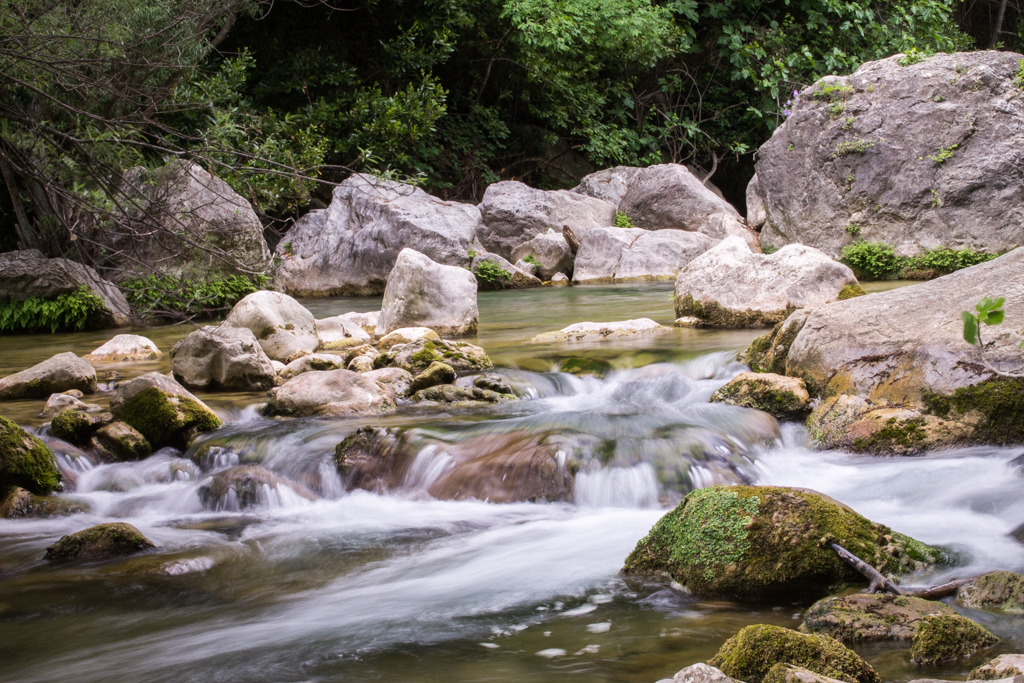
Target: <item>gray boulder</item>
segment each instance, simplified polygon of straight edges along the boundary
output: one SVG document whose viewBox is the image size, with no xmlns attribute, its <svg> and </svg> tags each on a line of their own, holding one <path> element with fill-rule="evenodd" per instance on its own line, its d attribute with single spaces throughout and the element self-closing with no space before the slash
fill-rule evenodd
<svg viewBox="0 0 1024 683">
<path fill-rule="evenodd" d="M 589 229 L 612 225 L 615 214 L 615 206 L 604 201 L 581 194 L 563 190 L 549 191 L 535 189 L 516 181 L 503 181 L 489 186 L 485 192 L 480 208 L 483 222 L 478 234 L 479 240 L 487 251 L 496 253 L 507 259 L 512 257 L 512 250 L 519 245 L 552 229 L 558 234 L 568 225 L 578 238 Z"/>
<path fill-rule="evenodd" d="M 439 335 L 431 329 L 424 327 L 411 327 L 407 328 L 400 328 L 385 335 L 378 340 L 376 347 L 380 352 L 386 352 L 396 345 L 413 343 L 422 340 L 440 340 Z"/>
<path fill-rule="evenodd" d="M 639 170 L 630 182 L 628 190 L 617 208 L 628 216 L 634 227 L 649 230 L 675 229 L 703 233 L 717 241 L 730 236 L 739 236 L 754 250 L 758 250 L 756 234 L 748 228 L 735 208 L 712 192 L 684 166 L 677 164 L 662 164 Z"/>
<path fill-rule="evenodd" d="M 382 337 L 397 329 L 412 327 L 428 327 L 443 336 L 460 336 L 475 335 L 478 322 L 477 295 L 477 281 L 473 274 L 464 268 L 443 265 L 412 249 L 404 249 L 399 255 L 394 268 L 388 278 L 376 331 L 377 337 Z"/>
<path fill-rule="evenodd" d="M 199 434 L 218 428 L 222 423 L 215 413 L 206 405 L 173 379 L 158 373 L 148 373 L 119 384 L 110 399 L 110 409 L 113 416 L 124 422 L 142 434 L 155 450 L 168 446 L 183 449 Z"/>
<path fill-rule="evenodd" d="M 265 410 L 266 414 L 295 417 L 312 416 L 335 416 L 393 413 L 395 407 L 393 390 L 389 390 L 385 385 L 363 374 L 343 369 L 327 371 L 312 371 L 301 374 L 271 392 L 271 398 Z"/>
<path fill-rule="evenodd" d="M 520 289 L 541 286 L 542 282 L 536 274 L 537 268 L 531 264 L 527 264 L 521 261 L 514 265 L 499 255 L 485 252 L 474 256 L 470 269 L 476 277 L 480 288 L 488 290 L 513 289 Z"/>
<path fill-rule="evenodd" d="M 392 392 L 395 398 L 404 398 L 410 394 L 410 388 L 414 379 L 412 374 L 404 369 L 393 367 L 389 367 L 369 371 L 363 374 L 363 376 L 376 381 L 383 385 Z"/>
<path fill-rule="evenodd" d="M 64 412 L 71 410 L 81 411 L 86 413 L 99 412 L 103 410 L 102 406 L 95 404 L 85 403 L 75 396 L 67 393 L 55 393 L 48 398 L 40 417 L 47 418 L 51 418 Z"/>
<path fill-rule="evenodd" d="M 326 349 L 333 348 L 343 348 L 370 342 L 372 338 L 372 334 L 366 332 L 358 322 L 352 319 L 347 315 L 340 315 L 322 319 L 316 321 L 316 334 L 320 343 L 320 348 Z"/>
<path fill-rule="evenodd" d="M 458 341 L 424 339 L 412 343 L 393 346 L 387 353 L 380 356 L 375 362 L 376 367 L 398 367 L 414 374 L 419 374 L 435 361 L 447 364 L 458 373 L 471 373 L 491 369 L 493 366 L 489 358 L 481 347 Z"/>
<path fill-rule="evenodd" d="M 760 239 L 761 245 L 807 244 L 836 257 L 845 245 L 862 239 L 892 244 L 900 255 L 913 255 L 939 246 L 1001 252 L 1024 244 L 1024 183 L 1020 182 L 1024 153 L 1024 108 L 1016 81 L 1022 55 L 1009 52 L 983 51 L 936 55 L 904 68 L 898 62 L 902 55 L 866 63 L 848 77 L 829 76 L 802 91 L 790 117 L 757 152 L 757 191 L 767 213 Z"/>
<path fill-rule="evenodd" d="M 672 328 L 665 327 L 648 318 L 641 318 L 632 320 L 596 323 L 592 322 L 581 322 L 566 327 L 558 331 L 543 333 L 530 339 L 528 343 L 593 342 L 600 342 L 608 340 L 619 340 L 632 339 L 669 332 Z"/>
<path fill-rule="evenodd" d="M 844 293 L 844 288 L 859 286 L 852 271 L 816 249 L 799 245 L 790 245 L 770 255 L 751 253 L 741 237 L 733 236 L 726 239 L 685 266 L 678 275 L 675 288 L 676 313 L 678 317 L 690 316 L 698 318 L 708 327 L 753 327 L 772 326 L 782 321 L 796 309 L 817 307 L 839 299 Z"/>
<path fill-rule="evenodd" d="M 653 231 L 612 227 L 593 229 L 584 235 L 576 255 L 573 282 L 580 283 L 640 282 L 666 280 L 674 280 L 682 268 L 695 258 L 715 245 L 715 240 L 700 233 L 677 230 L 661 230 Z"/>
<path fill-rule="evenodd" d="M 283 379 L 287 380 L 305 372 L 331 370 L 343 368 L 347 365 L 346 359 L 342 356 L 323 353 L 317 353 L 301 357 L 291 362 L 278 373 Z"/>
<path fill-rule="evenodd" d="M 74 389 L 87 393 L 94 393 L 97 389 L 97 380 L 95 370 L 89 362 L 70 352 L 63 352 L 30 368 L 0 379 L 0 400 L 47 398 L 52 394 Z"/>
<path fill-rule="evenodd" d="M 572 191 L 576 193 L 600 199 L 618 207 L 629 188 L 630 183 L 642 169 L 637 167 L 618 166 L 611 168 L 607 168 L 585 176 Z"/>
<path fill-rule="evenodd" d="M 279 292 L 259 291 L 246 296 L 233 307 L 223 324 L 229 326 L 249 329 L 253 332 L 267 356 L 272 359 L 288 363 L 296 353 L 315 351 L 320 343 L 316 331 L 316 322 L 311 312 L 290 296 Z"/>
<path fill-rule="evenodd" d="M 271 267 L 271 256 L 263 235 L 263 227 L 251 204 L 221 179 L 211 175 L 200 166 L 186 161 L 173 161 L 164 167 L 150 171 L 138 167 L 125 174 L 123 189 L 135 205 L 130 207 L 132 221 L 131 230 L 112 231 L 106 243 L 111 255 L 102 265 L 119 280 L 134 275 L 147 275 L 156 272 L 191 279 L 205 279 L 264 272 Z"/>
<path fill-rule="evenodd" d="M 358 326 L 369 335 L 373 336 L 378 320 L 380 311 L 375 311 L 371 312 L 362 312 L 364 313 L 350 312 L 346 313 L 341 316 L 352 323 Z"/>
<path fill-rule="evenodd" d="M 65 259 L 49 259 L 37 250 L 19 250 L 0 254 L 0 300 L 23 301 L 30 298 L 52 300 L 61 295 L 76 293 L 84 286 L 102 301 L 102 308 L 92 313 L 87 320 L 87 327 L 91 329 L 104 329 L 131 325 L 131 309 L 126 299 L 116 286 L 101 277 L 90 267 Z"/>
<path fill-rule="evenodd" d="M 539 270 L 535 264 L 520 259 L 515 262 L 514 266 L 515 268 L 536 278 L 538 276 Z"/>
<path fill-rule="evenodd" d="M 574 260 L 573 253 L 564 237 L 550 228 L 546 233 L 541 234 L 516 247 L 512 251 L 512 260 L 517 262 L 530 257 L 536 262 L 537 275 L 541 280 L 548 281 L 558 272 L 570 273 L 573 269 Z M 589 234 L 589 230 L 583 234 Z"/>
<path fill-rule="evenodd" d="M 118 334 L 84 357 L 91 362 L 118 362 L 152 360 L 157 360 L 163 355 L 154 342 L 147 338 L 139 335 L 123 334 Z"/>
<path fill-rule="evenodd" d="M 175 378 L 185 386 L 192 389 L 231 391 L 256 391 L 270 388 L 275 384 L 276 373 L 270 361 L 250 329 L 221 325 L 205 327 L 190 334 L 176 343 L 171 350 L 171 367 Z"/>
<path fill-rule="evenodd" d="M 276 273 L 275 285 L 278 289 L 297 296 L 375 295 L 383 292 L 388 277 L 401 251 L 409 247 L 444 265 L 469 266 L 469 250 L 480 224 L 480 211 L 473 205 L 442 201 L 415 187 L 356 173 L 335 188 L 331 205 L 325 210 L 312 212 L 301 218 L 282 240 L 276 251 L 282 262 Z"/>
<path fill-rule="evenodd" d="M 746 191 L 746 211 L 747 209 L 746 221 L 749 228 L 757 230 L 761 228 L 767 220 L 767 216 L 757 175 L 756 173 L 748 184 Z"/>
</svg>

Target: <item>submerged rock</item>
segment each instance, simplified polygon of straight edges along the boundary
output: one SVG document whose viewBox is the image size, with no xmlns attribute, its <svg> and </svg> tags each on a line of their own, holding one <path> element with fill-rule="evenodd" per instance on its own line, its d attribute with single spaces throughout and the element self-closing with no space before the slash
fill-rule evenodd
<svg viewBox="0 0 1024 683">
<path fill-rule="evenodd" d="M 311 501 L 316 499 L 315 495 L 302 485 L 284 478 L 263 467 L 255 465 L 244 465 L 226 469 L 216 473 L 199 487 L 197 493 L 205 508 L 213 510 L 243 510 L 251 507 L 272 505 L 272 496 L 277 496 L 279 504 L 281 497 L 294 497 Z"/>
<path fill-rule="evenodd" d="M 168 446 L 184 449 L 192 439 L 200 434 L 220 427 L 222 423 L 212 410 L 173 379 L 158 373 L 148 373 L 118 385 L 110 401 L 110 407 L 113 415 L 142 434 L 155 450 Z"/>
<path fill-rule="evenodd" d="M 585 284 L 674 280 L 682 269 L 695 258 L 713 247 L 715 240 L 701 233 L 678 230 L 648 230 L 609 227 L 590 230 L 581 238 L 573 273 L 573 282 Z"/>
<path fill-rule="evenodd" d="M 94 393 L 97 389 L 97 380 L 95 370 L 89 362 L 70 352 L 65 352 L 56 355 L 27 369 L 0 379 L 0 401 L 5 400 L 47 398 L 52 394 L 74 389 L 87 393 Z"/>
<path fill-rule="evenodd" d="M 981 575 L 958 589 L 957 601 L 966 607 L 981 608 L 997 608 L 1010 613 L 1024 613 L 1024 576 L 1015 573 L 1004 571 L 998 571 Z"/>
<path fill-rule="evenodd" d="M 927 616 L 918 622 L 911 651 L 912 661 L 918 665 L 937 664 L 946 661 L 951 661 L 971 656 L 997 643 L 1000 640 L 983 627 L 964 617 L 958 615 Z"/>
<path fill-rule="evenodd" d="M 23 488 L 15 487 L 7 493 L 6 498 L 0 498 L 0 518 L 14 519 L 19 518 L 46 518 L 71 515 L 89 511 L 89 506 L 85 503 L 54 495 L 40 496 L 34 495 Z"/>
<path fill-rule="evenodd" d="M 761 683 L 766 680 L 773 667 L 780 664 L 797 666 L 827 677 L 850 683 L 879 683 L 880 679 L 872 667 L 859 656 L 834 639 L 824 635 L 806 635 L 782 627 L 767 625 L 753 625 L 744 628 L 726 642 L 708 664 L 721 670 L 724 674 L 747 683 Z M 786 679 L 783 671 L 774 671 L 771 683 L 780 683 Z"/>
<path fill-rule="evenodd" d="M 163 355 L 154 342 L 143 336 L 128 334 L 118 334 L 84 357 L 91 362 L 119 362 L 153 360 L 159 359 Z"/>
<path fill-rule="evenodd" d="M 113 422 L 96 431 L 91 440 L 90 445 L 107 459 L 114 461 L 126 461 L 143 459 L 151 455 L 152 449 L 149 443 L 142 434 L 123 422 Z"/>
<path fill-rule="evenodd" d="M 275 384 L 276 372 L 269 358 L 252 332 L 246 327 L 208 326 L 191 333 L 176 343 L 171 350 L 171 364 L 174 377 L 186 387 L 211 391 L 256 391 L 270 388 Z"/>
<path fill-rule="evenodd" d="M 781 420 L 795 420 L 806 416 L 810 409 L 810 398 L 802 379 L 767 373 L 741 373 L 711 396 L 711 402 L 717 402 L 760 410 L 768 413 Z"/>
<path fill-rule="evenodd" d="M 587 342 L 628 339 L 658 334 L 672 330 L 646 318 L 640 319 L 602 323 L 582 322 L 568 326 L 559 331 L 543 333 L 530 339 L 528 343 Z"/>
<path fill-rule="evenodd" d="M 881 640 L 911 640 L 914 636 L 919 622 L 927 616 L 947 616 L 957 614 L 954 610 L 944 603 L 908 596 L 900 596 L 889 594 L 869 594 L 859 593 L 837 597 L 829 597 L 817 602 L 809 608 L 799 629 L 801 632 L 823 634 L 845 642 Z"/>
<path fill-rule="evenodd" d="M 980 680 L 990 680 L 1011 679 L 1024 674 L 1024 654 L 1003 654 L 972 670 L 968 676 L 967 681 Z"/>
<path fill-rule="evenodd" d="M 0 492 L 15 487 L 21 487 L 36 495 L 45 495 L 61 488 L 61 475 L 57 468 L 53 454 L 43 442 L 8 419 L 0 415 Z"/>
<path fill-rule="evenodd" d="M 45 559 L 53 561 L 84 560 L 94 560 L 105 559 L 138 553 L 155 547 L 152 541 L 147 538 L 134 526 L 121 522 L 116 522 L 97 525 L 70 535 L 64 536 L 46 549 Z"/>
<path fill-rule="evenodd" d="M 471 373 L 491 369 L 493 366 L 489 358 L 482 348 L 468 343 L 445 340 L 425 340 L 393 346 L 389 352 L 378 357 L 375 362 L 375 367 L 399 367 L 415 374 L 422 372 L 433 362 L 441 362 L 450 366 L 458 373 Z"/>
<path fill-rule="evenodd" d="M 662 518 L 626 559 L 624 571 L 631 574 L 665 572 L 696 595 L 748 600 L 812 599 L 831 592 L 837 587 L 865 582 L 861 575 L 838 558 L 829 545 L 835 542 L 885 574 L 900 575 L 942 561 L 942 552 L 878 524 L 873 523 L 837 501 L 808 489 L 760 486 L 717 486 L 693 491 L 674 509 Z"/>
<path fill-rule="evenodd" d="M 476 334 L 479 317 L 477 305 L 477 282 L 473 274 L 463 268 L 439 264 L 411 249 L 403 249 L 389 275 L 376 331 L 379 338 L 401 328 L 425 327 L 433 330 L 442 336 L 468 336 Z"/>
<path fill-rule="evenodd" d="M 232 327 L 247 328 L 253 332 L 263 350 L 269 358 L 287 363 L 299 352 L 314 352 L 320 343 L 316 335 L 316 322 L 311 312 L 290 296 L 279 292 L 259 291 L 246 296 L 234 306 L 222 325 Z"/>
<path fill-rule="evenodd" d="M 335 416 L 385 413 L 394 411 L 395 407 L 393 391 L 389 391 L 387 387 L 363 374 L 344 369 L 326 371 L 309 371 L 297 376 L 271 391 L 271 397 L 265 409 L 265 414 L 292 417 L 315 416 Z"/>
</svg>

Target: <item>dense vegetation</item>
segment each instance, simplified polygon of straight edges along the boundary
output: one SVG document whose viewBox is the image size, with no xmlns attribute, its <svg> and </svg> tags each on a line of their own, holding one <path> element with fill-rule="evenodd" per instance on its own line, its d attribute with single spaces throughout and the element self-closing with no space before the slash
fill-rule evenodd
<svg viewBox="0 0 1024 683">
<path fill-rule="evenodd" d="M 968 248 L 957 250 L 942 248 L 927 251 L 919 255 L 911 257 L 898 256 L 892 246 L 879 242 L 860 241 L 847 246 L 842 250 L 841 261 L 853 269 L 860 279 L 878 280 L 911 279 L 930 279 L 991 260 L 998 255 L 978 251 Z"/>
</svg>

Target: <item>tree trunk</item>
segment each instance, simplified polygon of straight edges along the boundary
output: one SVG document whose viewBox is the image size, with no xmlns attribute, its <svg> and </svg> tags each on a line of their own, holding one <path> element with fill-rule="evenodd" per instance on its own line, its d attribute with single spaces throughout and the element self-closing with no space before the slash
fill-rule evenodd
<svg viewBox="0 0 1024 683">
<path fill-rule="evenodd" d="M 995 49 L 1001 32 L 1007 4 L 1007 0 L 1001 0 L 997 14 L 988 49 Z"/>
</svg>

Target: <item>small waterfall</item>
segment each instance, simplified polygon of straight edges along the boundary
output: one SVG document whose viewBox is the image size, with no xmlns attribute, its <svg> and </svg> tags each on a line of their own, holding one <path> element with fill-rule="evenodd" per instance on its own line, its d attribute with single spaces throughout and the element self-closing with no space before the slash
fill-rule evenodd
<svg viewBox="0 0 1024 683">
<path fill-rule="evenodd" d="M 453 458 L 447 453 L 443 451 L 436 445 L 431 444 L 423 448 L 417 455 L 407 471 L 403 484 L 404 488 L 421 491 L 425 491 L 453 464 Z"/>
<path fill-rule="evenodd" d="M 589 472 L 580 471 L 576 476 L 575 481 L 574 497 L 576 504 L 582 507 L 613 507 L 646 508 L 658 506 L 659 488 L 654 468 L 648 462 L 631 467 L 611 467 Z"/>
</svg>

